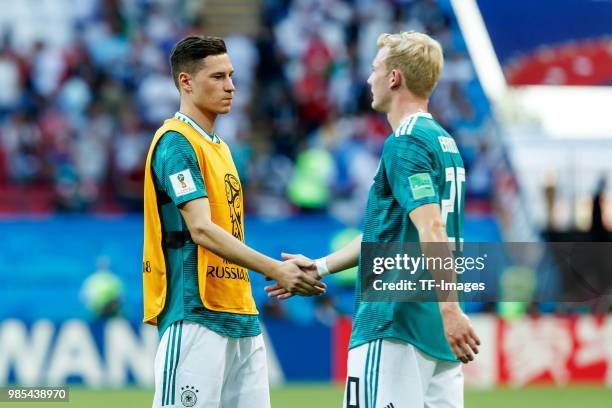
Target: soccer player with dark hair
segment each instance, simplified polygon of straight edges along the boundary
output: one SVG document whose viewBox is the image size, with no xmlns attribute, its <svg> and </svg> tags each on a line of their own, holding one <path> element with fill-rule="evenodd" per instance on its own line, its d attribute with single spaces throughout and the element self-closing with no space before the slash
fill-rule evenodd
<svg viewBox="0 0 612 408">
<path fill-rule="evenodd" d="M 291 293 L 309 296 L 321 294 L 326 286 L 300 269 L 309 267 L 313 262 L 301 260 L 279 262 L 244 245 L 244 211 L 242 186 L 228 147 L 214 131 L 215 118 L 230 111 L 235 90 L 232 80 L 234 69 L 222 38 L 193 36 L 184 39 L 174 46 L 170 59 L 173 78 L 180 93 L 180 108 L 173 118 L 166 120 L 154 136 L 147 157 L 145 175 L 143 280 L 144 290 L 144 321 L 158 327 L 161 339 L 155 360 L 155 386 L 154 407 L 168 406 L 252 408 L 270 407 L 266 354 L 250 283 L 248 269 L 259 271 Z"/>
</svg>

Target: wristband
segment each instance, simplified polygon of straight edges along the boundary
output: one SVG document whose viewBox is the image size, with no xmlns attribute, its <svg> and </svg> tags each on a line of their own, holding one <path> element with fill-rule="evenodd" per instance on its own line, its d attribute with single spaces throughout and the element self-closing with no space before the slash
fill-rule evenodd
<svg viewBox="0 0 612 408">
<path fill-rule="evenodd" d="M 315 261 L 318 275 L 322 278 L 330 274 L 330 272 L 327 265 L 327 257 L 322 257 L 324 258 L 320 258 Z"/>
</svg>

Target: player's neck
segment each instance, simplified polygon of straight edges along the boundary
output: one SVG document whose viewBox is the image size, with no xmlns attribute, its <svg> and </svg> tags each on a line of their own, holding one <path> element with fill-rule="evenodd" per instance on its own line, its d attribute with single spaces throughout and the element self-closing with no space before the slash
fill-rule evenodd
<svg viewBox="0 0 612 408">
<path fill-rule="evenodd" d="M 217 115 L 216 113 L 211 112 L 203 111 L 195 107 L 194 105 L 182 102 L 181 101 L 180 108 L 180 112 L 188 116 L 200 126 L 203 130 L 212 135 L 214 132 L 214 125 Z"/>
<path fill-rule="evenodd" d="M 407 118 L 411 115 L 418 112 L 427 112 L 428 106 L 428 101 L 421 99 L 406 99 L 402 100 L 397 100 L 392 102 L 391 108 L 387 114 L 388 121 L 394 131 Z"/>
</svg>

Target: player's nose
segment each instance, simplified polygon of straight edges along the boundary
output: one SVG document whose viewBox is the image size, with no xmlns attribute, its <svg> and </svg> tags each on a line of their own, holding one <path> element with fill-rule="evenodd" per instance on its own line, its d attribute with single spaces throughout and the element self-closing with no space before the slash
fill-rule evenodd
<svg viewBox="0 0 612 408">
<path fill-rule="evenodd" d="M 235 91 L 235 87 L 232 79 L 230 78 L 228 78 L 225 84 L 225 91 L 228 92 L 233 92 Z"/>
</svg>

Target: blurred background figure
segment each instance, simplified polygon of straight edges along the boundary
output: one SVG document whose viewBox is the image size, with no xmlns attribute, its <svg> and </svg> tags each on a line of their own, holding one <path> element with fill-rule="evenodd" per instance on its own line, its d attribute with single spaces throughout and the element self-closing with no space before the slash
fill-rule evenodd
<svg viewBox="0 0 612 408">
<path fill-rule="evenodd" d="M 110 318 L 121 316 L 122 299 L 124 292 L 124 287 L 119 277 L 110 271 L 110 258 L 101 255 L 97 260 L 96 270 L 83 282 L 81 289 L 81 298 L 93 320 L 104 320 Z"/>
<path fill-rule="evenodd" d="M 605 242 L 610 240 L 609 232 L 604 215 L 605 204 L 606 204 L 607 177 L 604 175 L 599 180 L 593 197 L 592 204 L 591 226 L 590 231 L 591 237 L 591 241 L 598 242 Z"/>
<path fill-rule="evenodd" d="M 557 207 L 556 203 L 557 185 L 557 181 L 554 172 L 550 171 L 545 180 L 543 187 L 543 191 L 546 209 L 546 223 L 545 230 L 551 231 L 555 229 L 555 215 Z"/>
</svg>

